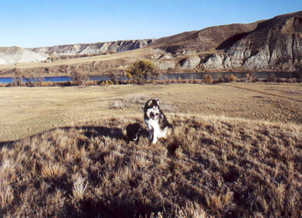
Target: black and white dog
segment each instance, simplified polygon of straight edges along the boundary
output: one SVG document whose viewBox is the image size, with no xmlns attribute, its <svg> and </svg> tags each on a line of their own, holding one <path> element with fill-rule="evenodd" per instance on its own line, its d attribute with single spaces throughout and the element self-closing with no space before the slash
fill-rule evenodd
<svg viewBox="0 0 302 218">
<path fill-rule="evenodd" d="M 153 144 L 157 142 L 159 138 L 165 138 L 172 133 L 172 126 L 168 121 L 166 117 L 159 107 L 159 100 L 157 99 L 150 99 L 145 103 L 144 108 L 144 121 L 147 127 L 149 141 Z"/>
</svg>

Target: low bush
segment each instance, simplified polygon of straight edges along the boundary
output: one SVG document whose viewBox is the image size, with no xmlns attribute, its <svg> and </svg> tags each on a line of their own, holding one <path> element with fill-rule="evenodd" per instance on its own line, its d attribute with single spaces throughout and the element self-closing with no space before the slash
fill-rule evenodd
<svg viewBox="0 0 302 218">
<path fill-rule="evenodd" d="M 128 78 L 128 79 L 132 80 L 136 83 L 141 84 L 143 84 L 148 80 L 156 79 L 158 76 L 158 72 L 157 74 L 155 66 L 151 61 L 147 60 L 141 60 L 137 61 L 128 67 L 125 71 Z"/>
<path fill-rule="evenodd" d="M 79 85 L 86 86 L 87 81 L 89 80 L 89 76 L 86 74 L 80 73 L 76 71 L 73 71 L 71 74 L 71 78 L 73 82 L 77 83 Z"/>
<path fill-rule="evenodd" d="M 275 74 L 273 73 L 269 73 L 267 76 L 267 77 L 266 81 L 269 82 L 276 82 L 277 80 L 277 78 Z"/>
<path fill-rule="evenodd" d="M 205 76 L 204 74 L 203 81 L 204 83 L 209 84 L 213 84 L 213 79 L 211 75 L 210 74 L 206 74 Z"/>
<path fill-rule="evenodd" d="M 224 75 L 224 82 L 233 82 L 237 81 L 237 77 L 233 74 L 226 74 L 228 75 Z"/>
<path fill-rule="evenodd" d="M 105 80 L 101 82 L 102 87 L 103 86 L 107 86 L 115 84 L 110 80 Z"/>
</svg>

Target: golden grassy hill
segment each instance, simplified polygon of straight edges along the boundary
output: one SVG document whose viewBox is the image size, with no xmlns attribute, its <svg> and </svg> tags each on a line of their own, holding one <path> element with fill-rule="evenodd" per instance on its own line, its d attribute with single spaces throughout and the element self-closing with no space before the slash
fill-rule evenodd
<svg viewBox="0 0 302 218">
<path fill-rule="evenodd" d="M 302 173 L 302 144 L 301 125 L 275 123 L 210 116 L 172 116 L 168 117 L 175 127 L 175 135 L 168 140 L 150 146 L 146 138 L 141 138 L 138 144 L 131 142 L 127 144 L 123 135 L 123 129 L 130 123 L 141 122 L 139 118 L 119 119 L 114 118 L 88 123 L 82 126 L 74 126 L 54 129 L 10 144 L 2 144 L 0 154 L 1 161 L 0 174 L 0 211 L 3 216 L 54 217 L 173 217 L 177 216 L 192 217 L 298 217 L 302 209 L 301 189 Z"/>
<path fill-rule="evenodd" d="M 0 215 L 7 217 L 188 217 L 299 217 L 302 207 L 302 144 L 301 107 L 301 84 L 251 84 L 231 83 L 215 85 L 199 85 L 185 84 L 130 86 L 46 88 L 42 87 L 27 88 L 23 87 L 1 88 L 0 139 Z M 162 109 L 175 128 L 174 135 L 167 140 L 151 146 L 143 136 L 137 145 L 132 142 L 128 143 L 124 136 L 126 126 L 135 122 L 143 124 L 141 107 L 149 97 L 160 97 Z"/>
</svg>

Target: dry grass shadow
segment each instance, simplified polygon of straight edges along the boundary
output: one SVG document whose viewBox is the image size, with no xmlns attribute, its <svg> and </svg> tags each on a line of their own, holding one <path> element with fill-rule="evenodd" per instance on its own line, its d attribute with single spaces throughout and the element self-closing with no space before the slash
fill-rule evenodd
<svg viewBox="0 0 302 218">
<path fill-rule="evenodd" d="M 111 119 L 88 124 L 84 126 L 59 128 L 6 145 L 2 144 L 0 151 L 0 213 L 5 216 L 56 217 L 199 217 L 211 216 L 220 217 L 270 217 L 298 217 L 302 207 L 302 169 L 301 165 L 302 155 L 302 143 L 301 126 L 287 124 L 260 122 L 222 118 L 170 117 L 175 127 L 175 134 L 169 139 L 150 146 L 145 136 L 138 143 L 126 142 L 123 133 L 124 128 L 130 123 L 143 121 L 136 119 L 123 120 Z"/>
</svg>

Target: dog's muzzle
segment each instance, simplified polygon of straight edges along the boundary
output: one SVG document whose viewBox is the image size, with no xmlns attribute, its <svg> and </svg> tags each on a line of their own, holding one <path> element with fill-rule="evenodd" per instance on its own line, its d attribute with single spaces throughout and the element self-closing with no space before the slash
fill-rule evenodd
<svg viewBox="0 0 302 218">
<path fill-rule="evenodd" d="M 156 119 L 159 117 L 159 113 L 153 112 L 150 113 L 150 118 L 155 120 Z"/>
</svg>

